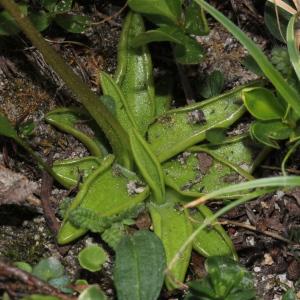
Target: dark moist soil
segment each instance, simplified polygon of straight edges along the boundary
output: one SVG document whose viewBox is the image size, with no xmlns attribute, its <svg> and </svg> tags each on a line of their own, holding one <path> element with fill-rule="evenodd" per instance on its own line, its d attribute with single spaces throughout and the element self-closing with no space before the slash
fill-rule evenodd
<svg viewBox="0 0 300 300">
<path fill-rule="evenodd" d="M 111 299 L 116 299 L 112 281 L 112 268 L 113 254 L 97 235 L 87 235 L 66 249 L 57 246 L 52 232 L 46 224 L 40 204 L 41 173 L 32 159 L 11 141 L 1 138 L 0 171 L 0 192 L 9 194 L 12 189 L 22 195 L 18 200 L 4 201 L 7 197 L 0 197 L 0 256 L 11 261 L 26 261 L 31 264 L 35 264 L 43 257 L 55 256 L 61 260 L 72 279 L 87 278 L 90 283 L 99 283 Z M 36 127 L 30 140 L 31 146 L 45 158 L 54 160 L 75 157 L 82 157 L 88 154 L 84 146 L 71 136 L 58 132 L 44 122 L 44 115 L 53 108 L 61 106 L 79 106 L 59 79 L 44 62 L 40 54 L 23 38 L 1 38 L 0 45 L 0 108 L 16 126 L 32 120 Z M 299 260 L 299 247 L 290 245 L 276 238 L 238 226 L 225 225 L 239 254 L 241 263 L 254 274 L 259 299 L 280 299 L 286 286 L 293 287 L 299 292 L 300 265 Z M 84 35 L 67 34 L 53 26 L 44 35 L 64 57 L 72 67 L 95 92 L 100 92 L 98 77 L 100 69 L 112 73 L 116 67 L 117 45 L 124 13 L 108 22 L 92 26 Z M 257 226 L 259 231 L 270 231 L 284 238 L 300 239 L 300 190 L 290 191 L 278 191 L 231 211 L 223 220 Z M 245 69 L 240 63 L 247 53 L 241 45 L 217 23 L 209 19 L 211 30 L 208 36 L 196 37 L 203 45 L 207 54 L 205 60 L 199 66 L 185 67 L 184 69 L 192 85 L 196 86 L 210 73 L 215 70 L 221 70 L 225 77 L 225 90 L 256 79 L 256 75 Z M 241 1 L 210 1 L 230 17 L 258 43 L 267 53 L 276 43 L 264 29 L 260 1 L 242 0 Z M 94 241 L 102 243 L 111 256 L 101 272 L 91 274 L 80 269 L 76 257 L 79 251 L 87 244 Z M 96 21 L 112 15 L 125 4 L 121 1 L 97 1 L 92 4 L 83 2 L 76 9 L 83 11 Z M 166 54 L 168 49 L 164 46 L 153 44 L 151 48 L 153 54 L 156 77 L 165 72 L 177 74 L 175 66 Z M 187 281 L 205 276 L 204 263 L 205 259 L 194 252 L 188 272 Z M 261 176 L 279 175 L 279 171 L 270 170 L 270 166 L 279 166 L 282 153 L 270 156 L 259 169 L 256 175 Z M 54 184 L 51 194 L 51 205 L 59 217 L 59 205 L 69 192 Z M 136 229 L 150 228 L 151 220 L 146 212 L 137 217 Z M 185 103 L 179 77 L 174 101 L 174 105 Z M 298 151 L 289 162 L 288 168 L 296 173 L 300 158 Z M 182 299 L 182 293 L 178 292 L 170 293 L 163 291 L 159 299 Z M 235 127 L 232 132 L 241 134 L 247 127 L 248 120 L 246 116 L 245 122 Z M 201 158 L 203 170 L 209 168 L 210 157 Z M 218 209 L 220 204 L 212 204 L 211 209 Z"/>
</svg>

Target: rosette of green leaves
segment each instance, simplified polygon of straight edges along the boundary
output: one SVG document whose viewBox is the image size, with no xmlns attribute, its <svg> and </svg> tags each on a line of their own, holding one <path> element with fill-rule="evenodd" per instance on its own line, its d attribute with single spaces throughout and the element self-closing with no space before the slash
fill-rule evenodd
<svg viewBox="0 0 300 300">
<path fill-rule="evenodd" d="M 239 299 L 248 300 L 255 299 L 255 291 L 253 281 L 251 275 L 247 270 L 240 266 L 239 266 L 237 262 L 228 257 L 221 257 L 215 256 L 207 259 L 205 265 L 208 274 L 207 277 L 199 281 L 196 281 L 189 283 L 190 291 L 185 300 L 195 300 L 199 299 L 206 300 L 215 300 L 219 299 L 226 300 L 232 300 Z"/>
</svg>

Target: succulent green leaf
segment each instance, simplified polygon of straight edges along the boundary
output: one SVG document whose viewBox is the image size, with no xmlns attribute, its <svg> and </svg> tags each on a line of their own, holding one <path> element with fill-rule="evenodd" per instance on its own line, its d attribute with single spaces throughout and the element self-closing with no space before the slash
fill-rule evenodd
<svg viewBox="0 0 300 300">
<path fill-rule="evenodd" d="M 90 117 L 84 110 L 80 110 L 76 108 L 60 108 L 53 110 L 48 113 L 45 118 L 47 122 L 62 131 L 68 133 L 72 135 L 82 142 L 88 149 L 92 155 L 99 157 L 103 157 L 106 151 L 102 145 L 97 139 L 96 137 L 92 137 L 87 134 L 81 130 L 79 126 L 82 122 L 91 121 Z"/>
<path fill-rule="evenodd" d="M 81 293 L 78 299 L 79 300 L 106 300 L 107 298 L 105 294 L 103 292 L 98 285 L 91 285 Z"/>
<path fill-rule="evenodd" d="M 149 127 L 148 134 L 148 141 L 157 157 L 160 162 L 164 161 L 183 151 L 187 148 L 204 140 L 206 136 L 206 132 L 214 128 L 227 128 L 242 116 L 246 110 L 242 103 L 241 94 L 243 87 L 240 87 L 229 92 L 208 100 L 181 108 L 168 111 L 166 114 L 159 116 L 153 124 Z"/>
<path fill-rule="evenodd" d="M 118 65 L 115 76 L 116 81 L 124 95 L 128 109 L 134 120 L 137 125 L 137 129 L 144 135 L 150 123 L 153 119 L 155 115 L 155 103 L 154 98 L 155 96 L 153 80 L 153 70 L 151 56 L 149 51 L 147 45 L 142 45 L 136 48 L 135 39 L 139 34 L 143 34 L 145 31 L 143 19 L 140 15 L 132 12 L 130 12 L 125 19 L 118 47 Z"/>
<path fill-rule="evenodd" d="M 187 300 L 198 299 L 217 300 L 215 299 L 234 300 L 242 299 L 249 300 L 254 300 L 256 295 L 256 294 L 252 277 L 250 273 L 229 257 L 215 256 L 216 257 L 211 257 L 206 260 L 206 269 L 208 273 L 207 277 L 199 281 L 189 282 L 190 292 L 185 299 Z"/>
<path fill-rule="evenodd" d="M 193 241 L 193 249 L 202 255 L 206 257 L 217 256 L 230 256 L 235 259 L 237 259 L 237 254 L 233 244 L 230 238 L 225 231 L 221 225 L 217 224 L 209 228 L 204 229 L 197 235 Z M 205 222 L 206 218 L 210 217 L 214 214 L 206 205 L 198 206 L 196 210 L 191 210 L 187 212 L 189 216 L 194 229 L 196 229 L 200 226 Z"/>
<path fill-rule="evenodd" d="M 259 151 L 258 147 L 248 139 L 243 139 L 216 146 L 211 144 L 207 145 L 191 147 L 185 152 L 162 164 L 166 183 L 182 195 L 198 197 L 205 193 L 213 191 L 222 187 L 228 186 L 241 181 L 252 178 L 249 172 L 252 171 L 252 164 Z M 240 196 L 239 194 L 234 196 Z"/>
<path fill-rule="evenodd" d="M 33 267 L 32 272 L 33 275 L 41 279 L 41 280 L 48 281 L 55 278 L 58 278 L 64 275 L 64 268 L 63 266 L 57 258 L 53 257 L 51 257 L 44 259 L 40 260 L 38 264 Z"/>
<path fill-rule="evenodd" d="M 204 10 L 200 7 L 194 2 L 191 2 L 185 9 L 185 25 L 184 25 L 186 33 L 197 35 L 206 35 L 209 33 L 209 29 L 207 19 L 206 19 Z"/>
<path fill-rule="evenodd" d="M 156 300 L 158 297 L 163 284 L 164 276 L 164 271 L 166 264 L 164 248 L 161 241 L 155 234 L 148 231 L 138 231 L 132 236 L 125 236 L 116 248 L 116 258 L 113 276 L 119 300 L 145 300 Z"/>
<path fill-rule="evenodd" d="M 129 0 L 128 3 L 129 7 L 134 11 L 142 14 L 148 17 L 152 21 L 157 24 L 179 24 L 181 20 L 181 0 L 142 0 L 144 1 L 136 0 Z"/>
<path fill-rule="evenodd" d="M 191 224 L 184 212 L 177 209 L 177 207 L 181 200 L 181 196 L 174 191 L 168 189 L 166 192 L 166 203 L 162 205 L 151 203 L 149 207 L 155 234 L 162 240 L 166 254 L 167 263 L 168 265 L 170 261 L 179 250 L 188 237 L 192 234 L 193 229 Z M 175 266 L 170 270 L 171 274 L 170 278 L 166 278 L 166 284 L 168 289 L 172 289 L 178 287 L 174 279 L 180 282 L 184 281 L 185 275 L 188 267 L 192 249 L 192 245 L 189 245 L 181 255 L 181 257 Z"/>
<path fill-rule="evenodd" d="M 107 259 L 107 254 L 103 249 L 103 248 L 97 245 L 92 245 L 88 246 L 79 252 L 78 259 L 81 267 L 88 270 L 92 272 L 100 271 L 103 265 Z"/>
<path fill-rule="evenodd" d="M 165 199 L 165 191 L 164 178 L 161 166 L 156 157 L 152 152 L 152 151 L 147 143 L 135 128 L 129 133 L 131 147 L 134 159 L 138 167 L 140 172 L 145 180 L 147 182 L 153 193 L 155 201 L 158 203 L 164 203 Z"/>
<path fill-rule="evenodd" d="M 243 100 L 246 107 L 249 112 L 257 119 L 266 121 L 269 120 L 273 120 L 280 119 L 284 117 L 285 111 L 284 105 L 280 101 L 271 91 L 265 88 L 259 87 L 254 87 L 252 88 L 247 88 L 243 90 L 242 95 Z"/>
<path fill-rule="evenodd" d="M 226 133 L 224 129 L 222 128 L 214 128 L 212 129 L 207 131 L 206 134 L 206 140 L 212 144 L 221 144 L 226 138 Z"/>
<path fill-rule="evenodd" d="M 140 178 L 134 173 L 117 164 L 113 164 L 114 160 L 114 156 L 108 155 L 102 162 L 101 166 L 96 169 L 85 181 L 82 185 L 78 194 L 67 211 L 61 228 L 58 234 L 57 240 L 61 244 L 66 244 L 76 239 L 86 233 L 88 229 L 82 228 L 78 228 L 72 225 L 68 219 L 70 212 L 78 207 L 90 209 L 96 213 L 101 217 L 116 215 L 129 209 L 146 199 L 149 194 L 149 188 L 142 183 Z"/>
<path fill-rule="evenodd" d="M 280 148 L 278 144 L 275 140 L 284 140 L 288 138 L 291 134 L 292 133 L 292 129 L 285 124 L 280 121 L 275 121 L 263 122 L 257 121 L 252 124 L 250 128 L 250 132 L 252 136 L 253 137 L 261 143 L 265 145 L 273 148 L 278 149 Z"/>
<path fill-rule="evenodd" d="M 128 131 L 133 127 L 138 127 L 138 126 L 135 119 L 132 114 L 128 104 L 123 93 L 121 89 L 112 77 L 108 74 L 104 72 L 100 72 L 100 79 L 101 85 L 103 92 L 106 96 L 110 96 L 114 101 L 114 107 L 115 113 L 114 113 L 116 117 L 122 126 Z"/>
<path fill-rule="evenodd" d="M 96 157 L 84 157 L 86 158 L 74 159 L 70 159 L 59 161 L 55 161 L 53 165 L 53 170 L 57 175 L 59 179 L 60 177 L 60 182 L 65 188 L 69 189 L 77 185 L 88 178 L 101 164 L 101 160 Z"/>
<path fill-rule="evenodd" d="M 60 15 L 56 15 L 54 19 L 55 22 L 61 27 L 67 31 L 73 33 L 81 33 L 83 32 L 87 29 L 90 24 L 90 18 L 87 16 L 75 15 L 64 14 Z"/>
<path fill-rule="evenodd" d="M 223 89 L 224 85 L 224 76 L 222 72 L 217 70 L 213 71 L 208 77 L 207 76 L 203 83 L 200 87 L 199 92 L 202 97 L 206 98 L 210 98 L 219 95 Z"/>
</svg>

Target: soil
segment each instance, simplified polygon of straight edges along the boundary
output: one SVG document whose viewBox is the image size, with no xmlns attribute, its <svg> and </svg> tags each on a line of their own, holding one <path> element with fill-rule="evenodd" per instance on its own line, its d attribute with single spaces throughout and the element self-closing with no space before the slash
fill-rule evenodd
<svg viewBox="0 0 300 300">
<path fill-rule="evenodd" d="M 109 297 L 115 300 L 115 293 L 112 283 L 112 268 L 113 254 L 97 235 L 89 234 L 65 250 L 57 246 L 53 232 L 46 222 L 40 204 L 42 176 L 41 171 L 33 160 L 10 140 L 1 137 L 0 144 L 2 152 L 0 156 L 0 256 L 12 262 L 25 261 L 33 265 L 43 257 L 56 256 L 63 262 L 67 272 L 72 279 L 89 278 L 90 283 L 99 283 Z M 220 221 L 228 221 L 225 227 L 232 239 L 240 257 L 240 261 L 254 276 L 259 299 L 271 300 L 280 299 L 287 286 L 292 287 L 299 292 L 300 266 L 299 258 L 300 250 L 299 244 L 291 245 L 282 240 L 265 235 L 263 231 L 271 231 L 284 238 L 293 238 L 298 244 L 300 239 L 300 189 L 289 191 L 278 191 L 233 210 Z M 1 37 L 0 46 L 0 110 L 7 115 L 14 125 L 19 126 L 27 122 L 34 122 L 35 128 L 30 139 L 31 146 L 45 158 L 50 160 L 87 156 L 88 150 L 73 137 L 57 131 L 44 122 L 44 116 L 51 109 L 62 106 L 79 106 L 62 82 L 44 62 L 40 54 L 22 37 Z M 73 68 L 94 91 L 100 93 L 98 74 L 101 69 L 113 74 L 116 66 L 117 45 L 124 15 L 124 13 L 105 22 L 93 25 L 84 35 L 67 34 L 55 27 L 50 28 L 44 35 Z M 186 67 L 185 71 L 193 87 L 214 70 L 220 70 L 225 76 L 224 91 L 258 78 L 257 76 L 244 68 L 241 63 L 247 52 L 226 30 L 209 18 L 210 31 L 209 35 L 197 38 L 206 51 L 206 58 L 199 66 Z M 262 27 L 262 10 L 259 1 L 244 0 L 237 1 L 210 1 L 241 26 L 267 53 L 276 42 L 270 36 Z M 111 255 L 103 270 L 99 273 L 94 274 L 83 272 L 76 258 L 79 251 L 92 240 L 104 244 Z M 124 1 L 89 1 L 89 4 L 77 3 L 77 9 L 90 15 L 95 22 L 115 13 L 124 5 Z M 157 78 L 161 73 L 174 71 L 175 66 L 169 63 L 169 58 L 159 49 L 160 45 L 153 45 L 155 70 Z M 204 258 L 193 252 L 187 280 L 204 277 L 205 273 L 204 268 Z M 279 175 L 279 171 L 271 169 L 280 165 L 281 155 L 271 155 L 258 170 L 256 176 Z M 68 191 L 55 184 L 51 190 L 50 204 L 59 219 L 59 204 L 69 195 Z M 147 214 L 143 212 L 136 221 L 137 229 L 151 228 L 151 220 Z M 299 152 L 289 161 L 288 169 L 298 172 Z M 182 293 L 169 293 L 163 290 L 160 299 L 181 299 Z M 175 91 L 179 90 L 173 104 L 178 105 L 185 101 L 179 82 Z M 207 154 L 201 169 L 205 173 L 211 162 Z M 244 124 L 232 129 L 238 132 L 246 129 L 248 121 L 246 117 Z M 256 226 L 257 232 L 237 225 L 238 223 Z M 212 204 L 211 209 L 218 209 L 219 204 Z M 19 197 L 13 197 L 9 191 L 14 191 Z M 11 197 L 3 197 L 5 192 Z M 252 9 L 257 9 L 255 16 Z"/>
</svg>

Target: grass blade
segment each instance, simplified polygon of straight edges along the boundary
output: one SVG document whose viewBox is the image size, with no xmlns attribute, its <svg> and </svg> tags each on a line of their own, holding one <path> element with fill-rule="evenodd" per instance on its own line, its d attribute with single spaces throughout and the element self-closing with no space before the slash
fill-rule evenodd
<svg viewBox="0 0 300 300">
<path fill-rule="evenodd" d="M 196 206 L 210 199 L 221 196 L 225 194 L 233 193 L 235 192 L 246 191 L 250 189 L 261 188 L 266 188 L 289 187 L 295 187 L 300 186 L 300 176 L 279 176 L 277 177 L 264 178 L 238 184 L 229 186 L 212 192 L 205 195 L 185 205 L 185 208 L 188 208 Z"/>
</svg>

